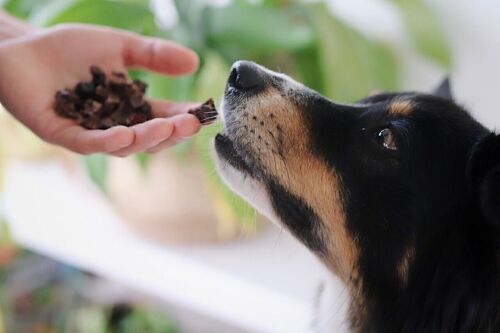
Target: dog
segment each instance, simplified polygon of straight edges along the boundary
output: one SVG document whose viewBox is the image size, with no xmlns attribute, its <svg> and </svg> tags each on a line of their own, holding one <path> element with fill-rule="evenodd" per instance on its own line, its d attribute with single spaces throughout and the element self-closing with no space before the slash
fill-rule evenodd
<svg viewBox="0 0 500 333">
<path fill-rule="evenodd" d="M 333 102 L 283 74 L 274 72 L 252 62 L 238 61 L 232 67 L 221 106 L 224 129 L 214 140 L 215 160 L 221 176 L 232 190 L 248 201 L 268 219 L 284 227 L 317 256 L 322 263 L 344 283 L 349 293 L 349 327 L 354 332 L 500 332 L 500 259 L 499 255 L 500 229 L 500 136 L 488 130 L 453 100 L 447 80 L 432 94 L 409 92 L 376 94 L 351 105 Z"/>
</svg>

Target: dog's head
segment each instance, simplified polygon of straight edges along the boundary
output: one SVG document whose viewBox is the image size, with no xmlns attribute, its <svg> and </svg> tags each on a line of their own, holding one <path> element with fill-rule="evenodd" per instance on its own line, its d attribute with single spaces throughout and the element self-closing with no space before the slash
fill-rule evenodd
<svg viewBox="0 0 500 333">
<path fill-rule="evenodd" d="M 404 280 L 406 272 L 414 254 L 417 235 L 437 232 L 462 203 L 466 200 L 467 186 L 466 168 L 474 145 L 488 131 L 449 98 L 447 90 L 442 87 L 438 94 L 396 93 L 374 95 L 351 105 L 338 104 L 301 85 L 284 75 L 273 72 L 251 62 L 238 62 L 233 66 L 228 82 L 222 107 L 225 130 L 215 138 L 216 157 L 221 175 L 232 189 L 246 199 L 271 220 L 285 227 L 311 250 L 346 283 L 373 281 L 388 283 Z"/>
</svg>

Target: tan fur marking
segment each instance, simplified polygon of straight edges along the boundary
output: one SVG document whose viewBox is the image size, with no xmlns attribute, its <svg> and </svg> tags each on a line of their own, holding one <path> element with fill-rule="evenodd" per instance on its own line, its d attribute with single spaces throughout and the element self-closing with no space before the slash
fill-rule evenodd
<svg viewBox="0 0 500 333">
<path fill-rule="evenodd" d="M 300 198 L 309 205 L 322 221 L 323 240 L 328 247 L 328 257 L 323 259 L 328 267 L 344 281 L 349 281 L 358 258 L 358 251 L 354 241 L 347 231 L 340 190 L 340 180 L 338 175 L 322 160 L 311 152 L 308 133 L 310 130 L 303 119 L 302 114 L 292 102 L 282 96 L 276 91 L 268 91 L 245 108 L 249 115 L 243 122 L 252 130 L 241 135 L 255 155 L 260 157 L 260 162 L 266 171 L 291 193 Z M 264 126 L 259 126 L 260 121 L 264 121 Z"/>
<path fill-rule="evenodd" d="M 396 100 L 390 104 L 388 111 L 390 114 L 395 115 L 406 116 L 411 114 L 413 110 L 413 105 L 411 101 L 407 100 Z"/>
</svg>

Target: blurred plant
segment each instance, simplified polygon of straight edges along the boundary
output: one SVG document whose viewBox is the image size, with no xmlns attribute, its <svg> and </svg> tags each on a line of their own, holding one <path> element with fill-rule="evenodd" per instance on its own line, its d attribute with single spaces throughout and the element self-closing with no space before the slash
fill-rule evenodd
<svg viewBox="0 0 500 333">
<path fill-rule="evenodd" d="M 15 261 L 0 266 L 0 333 L 7 332 L 26 333 L 30 332 L 49 333 L 69 332 L 80 333 L 130 333 L 135 332 L 162 333 L 179 333 L 165 313 L 151 309 L 125 304 L 109 305 L 100 303 L 91 299 L 96 285 L 102 283 L 95 277 L 31 252 L 27 251 L 19 251 Z"/>
<path fill-rule="evenodd" d="M 393 90 L 399 87 L 400 74 L 397 57 L 392 46 L 385 42 L 369 38 L 331 13 L 324 2 L 307 2 L 296 0 L 262 0 L 257 2 L 248 0 L 235 0 L 225 7 L 212 7 L 207 0 L 173 0 L 178 13 L 178 22 L 168 29 L 158 24 L 147 0 L 0 0 L 0 4 L 10 12 L 39 26 L 47 26 L 67 22 L 76 22 L 101 24 L 134 31 L 142 34 L 172 39 L 195 49 L 200 55 L 202 62 L 200 70 L 195 76 L 174 79 L 153 74 L 133 71 L 132 75 L 139 76 L 150 84 L 149 94 L 154 97 L 182 100 L 186 99 L 203 100 L 210 96 L 221 96 L 231 63 L 239 59 L 249 59 L 291 75 L 308 86 L 334 99 L 345 102 L 357 99 L 375 90 Z M 408 34 L 419 53 L 444 67 L 450 67 L 451 57 L 436 17 L 424 0 L 388 0 L 398 9 L 407 28 Z M 247 221 L 252 220 L 253 214 L 243 201 L 234 196 L 213 173 L 213 164 L 207 152 L 210 139 L 221 126 L 210 126 L 190 142 L 178 146 L 175 150 L 180 157 L 194 151 L 199 156 L 217 186 L 211 186 L 212 197 L 230 203 L 233 209 L 229 213 L 240 220 Z M 103 188 L 106 175 L 106 158 L 89 157 L 86 163 L 93 179 Z M 148 157 L 140 154 L 137 159 L 141 166 L 147 167 Z"/>
<path fill-rule="evenodd" d="M 109 314 L 108 327 L 109 333 L 126 333 L 145 332 L 168 333 L 177 333 L 178 331 L 172 325 L 170 321 L 165 316 L 165 315 L 154 311 L 134 308 L 127 304 L 117 304 L 112 307 Z"/>
</svg>

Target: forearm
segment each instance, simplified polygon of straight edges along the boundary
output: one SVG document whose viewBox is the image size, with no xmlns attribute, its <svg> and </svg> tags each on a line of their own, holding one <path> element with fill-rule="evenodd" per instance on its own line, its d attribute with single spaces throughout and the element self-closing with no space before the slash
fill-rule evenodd
<svg viewBox="0 0 500 333">
<path fill-rule="evenodd" d="M 18 19 L 13 17 L 1 10 L 0 11 L 0 43 L 5 40 L 22 36 L 32 32 L 36 29 L 35 28 L 24 22 Z"/>
</svg>

